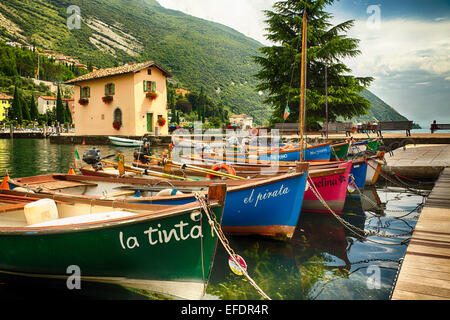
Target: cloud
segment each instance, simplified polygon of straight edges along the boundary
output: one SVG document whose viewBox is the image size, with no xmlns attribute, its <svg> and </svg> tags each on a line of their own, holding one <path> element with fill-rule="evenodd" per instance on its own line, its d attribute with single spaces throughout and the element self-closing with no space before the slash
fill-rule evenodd
<svg viewBox="0 0 450 320">
<path fill-rule="evenodd" d="M 351 61 L 355 72 L 359 73 L 363 72 L 368 74 L 386 76 L 405 71 L 422 70 L 434 75 L 438 75 L 447 76 L 450 72 L 450 38 L 446 35 L 450 34 L 450 22 L 433 22 L 418 20 L 393 19 L 391 20 L 381 20 L 380 29 L 376 30 L 368 28 L 365 21 L 356 21 L 355 26 L 350 32 L 350 35 L 361 40 L 360 45 L 362 55 Z"/>
<path fill-rule="evenodd" d="M 263 10 L 271 10 L 273 4 L 278 0 L 230 0 L 226 1 L 220 0 L 209 0 L 205 1 L 193 0 L 157 0 L 162 6 L 171 9 L 178 10 L 191 15 L 228 26 L 264 44 L 269 44 L 265 37 L 265 31 L 266 25 L 264 22 L 265 18 Z"/>
</svg>

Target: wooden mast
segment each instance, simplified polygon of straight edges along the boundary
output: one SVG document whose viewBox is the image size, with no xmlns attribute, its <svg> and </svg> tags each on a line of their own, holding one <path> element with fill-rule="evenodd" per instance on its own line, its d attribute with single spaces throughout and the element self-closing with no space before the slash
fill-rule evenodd
<svg viewBox="0 0 450 320">
<path fill-rule="evenodd" d="M 301 74 L 301 90 L 300 113 L 300 126 L 301 156 L 301 161 L 305 160 L 304 159 L 304 155 L 303 153 L 304 149 L 304 145 L 303 141 L 304 137 L 305 107 L 306 98 L 305 95 L 305 87 L 306 83 L 305 79 L 306 73 L 306 54 L 307 38 L 306 40 L 307 34 L 307 27 L 306 6 L 303 13 L 303 19 L 302 42 L 302 51 Z"/>
</svg>

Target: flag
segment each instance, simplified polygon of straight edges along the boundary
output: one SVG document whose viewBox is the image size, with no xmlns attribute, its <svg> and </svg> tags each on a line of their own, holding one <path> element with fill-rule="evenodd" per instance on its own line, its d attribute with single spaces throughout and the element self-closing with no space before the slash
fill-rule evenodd
<svg viewBox="0 0 450 320">
<path fill-rule="evenodd" d="M 284 112 L 284 117 L 283 115 L 284 120 L 286 120 L 290 114 L 290 109 L 288 105 L 287 105 Z"/>
<path fill-rule="evenodd" d="M 80 159 L 77 149 L 75 151 L 75 156 L 73 164 L 74 164 L 74 168 L 77 168 L 77 160 L 78 160 Z"/>
</svg>

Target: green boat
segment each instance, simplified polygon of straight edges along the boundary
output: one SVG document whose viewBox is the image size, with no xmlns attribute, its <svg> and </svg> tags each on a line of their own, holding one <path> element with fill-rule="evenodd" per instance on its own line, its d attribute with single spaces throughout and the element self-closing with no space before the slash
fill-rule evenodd
<svg viewBox="0 0 450 320">
<path fill-rule="evenodd" d="M 350 141 L 346 141 L 348 142 L 333 144 L 331 146 L 332 149 L 331 154 L 330 161 L 344 160 L 348 158 L 347 157 L 349 150 L 350 145 Z"/>
<path fill-rule="evenodd" d="M 148 290 L 168 298 L 200 299 L 204 294 L 213 263 L 218 238 L 212 232 L 208 217 L 214 214 L 217 222 L 221 223 L 226 188 L 223 184 L 210 187 L 207 198 L 208 209 L 198 201 L 183 205 L 174 206 L 124 203 L 120 201 L 75 199 L 68 196 L 52 196 L 26 193 L 0 189 L 0 272 L 12 275 L 46 278 L 66 279 L 73 274 L 67 270 L 79 270 L 80 280 L 117 284 L 125 287 Z"/>
</svg>

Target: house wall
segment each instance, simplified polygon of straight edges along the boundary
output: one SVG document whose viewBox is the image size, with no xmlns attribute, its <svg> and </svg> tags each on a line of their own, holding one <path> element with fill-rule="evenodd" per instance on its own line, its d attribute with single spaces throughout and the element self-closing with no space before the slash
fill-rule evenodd
<svg viewBox="0 0 450 320">
<path fill-rule="evenodd" d="M 77 83 L 74 87 L 74 115 L 75 133 L 78 135 L 136 135 L 134 111 L 134 83 L 133 74 L 125 74 L 127 75 L 114 76 L 101 79 L 90 80 Z M 115 83 L 115 92 L 112 103 L 103 103 L 102 98 L 105 94 L 105 85 L 108 83 Z M 86 86 L 90 87 L 90 96 L 88 105 L 79 105 L 80 93 L 80 88 Z M 113 129 L 114 113 L 115 108 L 120 108 L 122 112 L 122 127 L 118 130 Z"/>
<path fill-rule="evenodd" d="M 46 110 L 53 110 L 56 106 L 56 100 L 49 100 L 39 97 L 37 100 L 37 104 L 38 112 L 42 114 L 44 114 L 48 111 Z"/>
<path fill-rule="evenodd" d="M 166 78 L 160 70 L 154 67 L 149 68 L 143 69 L 134 74 L 134 94 L 136 105 L 135 117 L 136 129 L 136 135 L 143 135 L 147 133 L 147 113 L 153 113 L 153 133 L 154 135 L 157 127 L 159 127 L 159 135 L 168 135 L 167 95 Z M 146 97 L 143 84 L 144 80 L 156 82 L 156 89 L 158 96 L 156 99 L 152 100 Z M 166 124 L 160 128 L 157 124 L 158 115 L 162 115 L 166 120 Z M 148 69 L 151 69 L 151 75 L 148 75 Z"/>
<path fill-rule="evenodd" d="M 7 119 L 8 113 L 8 111 L 12 104 L 12 100 L 4 99 L 0 99 L 0 121 Z"/>
</svg>

